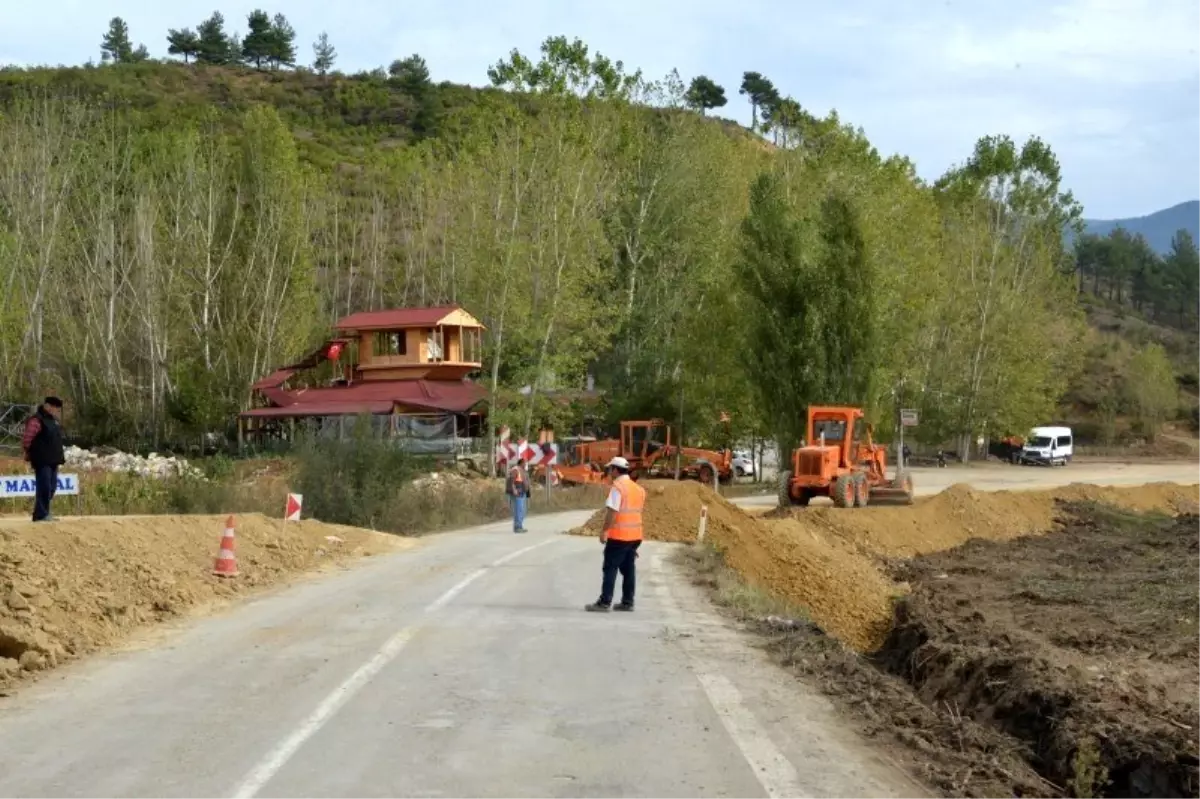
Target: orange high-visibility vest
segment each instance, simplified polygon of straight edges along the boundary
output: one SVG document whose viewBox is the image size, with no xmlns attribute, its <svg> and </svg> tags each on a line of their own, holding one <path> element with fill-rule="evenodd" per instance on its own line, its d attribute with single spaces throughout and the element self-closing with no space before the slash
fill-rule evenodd
<svg viewBox="0 0 1200 799">
<path fill-rule="evenodd" d="M 646 491 L 626 475 L 623 475 L 613 482 L 613 488 L 619 492 L 621 497 L 620 510 L 615 513 L 612 525 L 603 532 L 608 540 L 621 541 L 639 541 L 643 539 L 643 511 L 646 495 Z"/>
</svg>

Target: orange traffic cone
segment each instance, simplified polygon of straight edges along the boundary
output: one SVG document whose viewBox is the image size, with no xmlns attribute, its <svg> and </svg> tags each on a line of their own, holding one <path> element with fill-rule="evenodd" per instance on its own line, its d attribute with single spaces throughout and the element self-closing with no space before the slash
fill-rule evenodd
<svg viewBox="0 0 1200 799">
<path fill-rule="evenodd" d="M 227 518 L 226 528 L 220 543 L 220 548 L 213 567 L 213 575 L 225 577 L 233 577 L 238 575 L 238 568 L 234 552 L 235 544 L 234 519 L 232 515 Z"/>
</svg>

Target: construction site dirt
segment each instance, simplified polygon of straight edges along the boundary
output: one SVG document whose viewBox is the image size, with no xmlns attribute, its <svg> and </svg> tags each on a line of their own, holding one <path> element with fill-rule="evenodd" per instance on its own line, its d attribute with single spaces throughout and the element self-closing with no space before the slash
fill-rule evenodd
<svg viewBox="0 0 1200 799">
<path fill-rule="evenodd" d="M 897 623 L 873 661 L 908 682 L 927 706 L 987 724 L 1012 739 L 1033 768 L 1058 788 L 1077 796 L 1197 796 L 1198 656 L 1197 515 L 1140 514 L 1090 502 L 1059 503 L 1060 523 L 1056 532 L 1004 542 L 976 540 L 958 548 L 900 564 L 897 576 L 909 582 L 913 589 L 897 606 Z"/>
<path fill-rule="evenodd" d="M 1194 796 L 1197 792 L 1197 487 L 1164 484 L 1120 489 L 1076 485 L 1050 492 L 982 493 L 960 485 L 909 508 L 780 510 L 754 519 L 708 495 L 710 533 L 723 568 L 793 611 L 789 620 L 751 616 L 733 600 L 731 607 L 758 632 L 780 663 L 840 702 L 868 737 L 874 738 L 929 786 L 950 796 Z M 698 579 L 716 589 L 711 571 Z M 707 557 L 693 548 L 689 560 Z"/>
</svg>

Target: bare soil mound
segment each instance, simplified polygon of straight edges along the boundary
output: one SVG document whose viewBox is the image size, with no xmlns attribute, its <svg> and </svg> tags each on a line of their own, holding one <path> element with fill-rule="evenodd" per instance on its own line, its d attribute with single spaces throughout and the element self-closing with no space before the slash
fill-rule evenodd
<svg viewBox="0 0 1200 799">
<path fill-rule="evenodd" d="M 239 592 L 280 582 L 291 575 L 360 556 L 370 555 L 413 545 L 407 540 L 363 530 L 309 521 L 289 523 L 253 514 L 236 517 L 236 552 L 240 574 L 234 578 L 219 578 L 210 574 L 227 517 L 218 516 L 87 517 L 37 524 L 21 521 L 0 521 L 0 688 L 17 679 L 119 641 L 138 628 L 185 613 L 198 606 L 236 596 Z"/>
<path fill-rule="evenodd" d="M 708 536 L 719 530 L 730 530 L 744 524 L 749 517 L 739 508 L 715 494 L 709 489 L 696 482 L 665 480 L 644 480 L 639 483 L 647 492 L 646 506 L 643 512 L 644 535 L 647 540 L 674 542 L 691 542 L 696 540 L 702 505 L 708 507 Z M 598 536 L 601 532 L 605 511 L 601 508 L 585 524 L 568 532 L 573 535 Z"/>
<path fill-rule="evenodd" d="M 919 499 L 910 507 L 869 507 L 862 509 L 839 509 L 828 507 L 815 507 L 800 509 L 774 509 L 765 515 L 766 519 L 791 519 L 857 546 L 872 554 L 888 557 L 909 557 L 952 548 L 974 538 L 1005 540 L 1045 532 L 1054 526 L 1056 499 L 1097 501 L 1136 510 L 1164 510 L 1182 512 L 1194 509 L 1200 497 L 1200 488 L 1169 483 L 1159 483 L 1143 486 L 1115 488 L 1085 484 L 1075 484 L 1048 491 L 978 491 L 965 484 L 956 484 L 935 495 Z"/>
<path fill-rule="evenodd" d="M 726 562 L 752 584 L 795 607 L 802 608 L 825 631 L 864 653 L 881 647 L 893 623 L 893 601 L 907 590 L 884 573 L 888 559 L 946 550 L 974 538 L 1002 540 L 1043 533 L 1054 527 L 1056 498 L 1099 500 L 1136 509 L 1183 510 L 1196 508 L 1200 487 L 1165 484 L 1124 488 L 1075 485 L 1053 491 L 1025 492 L 982 492 L 960 484 L 910 506 L 852 509 L 814 508 L 774 511 L 764 516 L 752 516 L 697 482 L 646 481 L 647 496 L 643 528 L 648 541 L 695 542 L 702 505 L 708 508 L 707 538 L 720 550 Z M 604 515 L 602 510 L 571 534 L 598 536 Z"/>
<path fill-rule="evenodd" d="M 1200 658 L 1197 515 L 1145 516 L 1078 500 L 1062 507 L 1065 523 L 1056 533 L 1004 542 L 976 540 L 954 550 L 917 559 L 903 567 L 913 592 L 897 606 L 897 624 L 875 661 L 910 683 L 927 706 L 948 708 L 1009 735 L 1023 746 L 1028 761 L 1043 777 L 1075 796 L 1195 796 L 1200 789 L 1196 754 Z"/>
<path fill-rule="evenodd" d="M 868 561 L 847 548 L 814 533 L 796 521 L 787 520 L 768 526 L 697 482 L 647 481 L 647 502 L 643 513 L 644 533 L 648 541 L 695 542 L 702 505 L 708 507 L 707 537 L 722 553 L 727 563 L 752 583 L 808 610 L 823 629 L 855 646 L 864 648 L 882 641 L 890 622 L 893 584 Z M 569 532 L 579 535 L 599 535 L 604 513 L 600 511 L 581 527 Z"/>
</svg>

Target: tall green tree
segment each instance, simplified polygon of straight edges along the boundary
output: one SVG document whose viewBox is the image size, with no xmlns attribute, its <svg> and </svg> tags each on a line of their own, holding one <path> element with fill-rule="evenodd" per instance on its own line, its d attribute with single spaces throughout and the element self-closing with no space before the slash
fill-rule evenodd
<svg viewBox="0 0 1200 799">
<path fill-rule="evenodd" d="M 493 86 L 507 88 L 519 92 L 526 91 L 553 94 L 569 94 L 616 99 L 628 99 L 641 87 L 641 70 L 626 74 L 622 61 L 613 61 L 599 53 L 591 56 L 587 45 L 578 38 L 570 41 L 564 36 L 553 36 L 544 40 L 540 48 L 542 58 L 536 63 L 514 48 L 508 59 L 499 61 L 486 71 Z"/>
<path fill-rule="evenodd" d="M 186 64 L 191 58 L 196 56 L 200 49 L 200 42 L 197 34 L 188 27 L 180 30 L 172 29 L 168 31 L 168 53 L 172 55 L 183 55 Z"/>
<path fill-rule="evenodd" d="M 127 23 L 121 17 L 115 17 L 110 20 L 109 27 L 102 40 L 101 48 L 102 56 L 102 61 L 117 63 L 128 63 L 134 60 L 134 49 L 131 42 Z"/>
<path fill-rule="evenodd" d="M 323 76 L 333 69 L 336 59 L 337 53 L 326 32 L 321 32 L 313 46 L 314 57 L 313 68 L 316 73 Z"/>
<path fill-rule="evenodd" d="M 1179 327 L 1195 329 L 1197 315 L 1197 300 L 1200 293 L 1200 254 L 1197 249 L 1197 244 L 1186 229 L 1179 229 L 1172 240 L 1171 251 L 1165 260 L 1164 269 L 1166 279 L 1173 290 L 1173 310 L 1177 318 Z"/>
<path fill-rule="evenodd" d="M 549 36 L 541 45 L 541 59 L 535 62 L 514 48 L 508 58 L 498 61 L 487 69 L 487 77 L 493 85 L 516 91 L 532 91 L 555 95 L 572 94 L 587 97 L 606 97 L 626 101 L 642 87 L 642 71 L 626 73 L 623 61 L 615 61 L 600 53 L 591 56 L 587 44 L 578 38 L 570 41 L 564 36 Z"/>
<path fill-rule="evenodd" d="M 942 405 L 953 418 L 960 456 L 968 459 L 974 439 L 997 431 L 1018 432 L 1049 416 L 1078 365 L 1082 320 L 1072 300 L 1074 285 L 1063 269 L 1063 230 L 1078 224 L 1082 211 L 1070 192 L 1063 189 L 1059 162 L 1050 147 L 1035 136 L 1019 146 L 1007 135 L 982 138 L 965 164 L 948 172 L 937 184 L 945 216 L 944 255 L 957 279 L 947 297 L 946 316 L 961 326 L 937 352 L 941 361 L 933 368 L 937 390 L 955 398 Z"/>
<path fill-rule="evenodd" d="M 1126 399 L 1141 434 L 1152 440 L 1157 436 L 1164 422 L 1170 419 L 1178 409 L 1178 390 L 1172 365 L 1163 347 L 1156 343 L 1151 343 L 1135 352 L 1131 359 L 1125 383 Z"/>
<path fill-rule="evenodd" d="M 724 88 L 717 84 L 709 77 L 701 75 L 693 78 L 687 91 L 686 101 L 689 106 L 704 115 L 707 110 L 725 106 L 727 102 Z"/>
<path fill-rule="evenodd" d="M 820 208 L 821 267 L 824 283 L 819 296 L 823 298 L 823 350 L 826 355 L 826 389 L 825 402 L 855 406 L 865 406 L 873 395 L 873 379 L 877 368 L 876 339 L 875 289 L 858 214 L 846 197 L 834 191 L 824 198 Z"/>
<path fill-rule="evenodd" d="M 272 57 L 275 44 L 273 27 L 269 16 L 265 10 L 257 9 L 250 12 L 247 19 L 248 31 L 241 41 L 241 54 L 242 58 L 256 67 L 261 68 L 264 62 L 268 62 Z"/>
<path fill-rule="evenodd" d="M 433 131 L 436 121 L 435 97 L 428 67 L 424 59 L 417 53 L 406 58 L 393 61 L 388 70 L 391 80 L 402 88 L 413 100 L 416 108 L 412 123 L 414 132 L 423 137 Z"/>
<path fill-rule="evenodd" d="M 805 424 L 803 409 L 810 404 L 823 402 L 828 384 L 827 366 L 831 357 L 826 340 L 823 274 L 813 252 L 818 241 L 811 227 L 797 218 L 788 200 L 786 185 L 777 174 L 767 172 L 759 176 L 750 189 L 749 211 L 741 226 L 741 245 L 734 269 L 746 301 L 745 323 L 748 329 L 746 356 L 747 380 L 754 390 L 768 428 L 781 453 L 791 452 L 804 436 Z"/>
<path fill-rule="evenodd" d="M 198 50 L 196 54 L 196 60 L 201 63 L 219 65 L 231 63 L 240 52 L 240 45 L 225 31 L 225 21 L 223 15 L 218 11 L 214 11 L 212 15 L 197 27 Z"/>
<path fill-rule="evenodd" d="M 271 23 L 269 39 L 269 58 L 273 67 L 294 66 L 296 62 L 296 52 L 295 45 L 296 33 L 293 27 L 283 14 L 276 14 Z"/>
<path fill-rule="evenodd" d="M 751 104 L 752 112 L 751 131 L 758 131 L 759 110 L 767 108 L 779 98 L 778 92 L 773 83 L 759 72 L 748 71 L 743 74 L 743 79 L 738 93 L 747 97 Z"/>
</svg>

